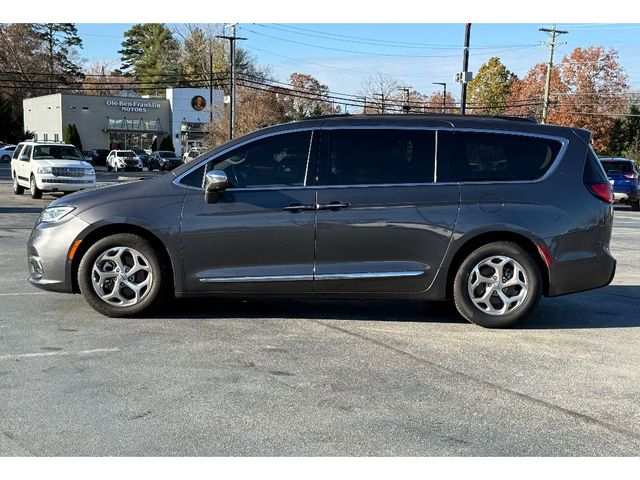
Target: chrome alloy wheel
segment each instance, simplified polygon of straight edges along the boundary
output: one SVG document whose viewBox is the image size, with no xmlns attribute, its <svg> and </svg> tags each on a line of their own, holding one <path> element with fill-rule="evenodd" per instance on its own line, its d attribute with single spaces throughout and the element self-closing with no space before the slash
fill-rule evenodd
<svg viewBox="0 0 640 480">
<path fill-rule="evenodd" d="M 520 307 L 526 299 L 529 289 L 528 279 L 524 268 L 515 260 L 507 256 L 491 256 L 479 262 L 472 270 L 468 280 L 468 291 L 470 299 L 479 310 L 490 315 L 502 315 L 512 312 Z"/>
<path fill-rule="evenodd" d="M 142 301 L 151 290 L 153 279 L 153 272 L 150 263 L 142 253 L 132 248 L 120 246 L 110 248 L 99 255 L 92 265 L 91 278 L 93 287 L 98 296 L 107 303 L 114 306 L 125 307 L 135 305 Z"/>
</svg>

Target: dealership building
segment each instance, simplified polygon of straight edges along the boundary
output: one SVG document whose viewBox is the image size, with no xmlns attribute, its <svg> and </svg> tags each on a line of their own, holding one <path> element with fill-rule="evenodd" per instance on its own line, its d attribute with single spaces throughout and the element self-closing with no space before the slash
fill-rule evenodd
<svg viewBox="0 0 640 480">
<path fill-rule="evenodd" d="M 37 140 L 62 141 L 64 131 L 68 124 L 76 125 L 84 150 L 97 149 L 151 149 L 154 142 L 158 145 L 166 136 L 170 136 L 178 156 L 189 148 L 203 145 L 204 127 L 209 123 L 211 110 L 218 111 L 223 107 L 223 91 L 213 90 L 213 105 L 209 104 L 209 89 L 197 88 L 167 88 L 165 98 L 130 96 L 99 96 L 61 93 L 23 99 L 25 131 L 33 132 Z"/>
</svg>

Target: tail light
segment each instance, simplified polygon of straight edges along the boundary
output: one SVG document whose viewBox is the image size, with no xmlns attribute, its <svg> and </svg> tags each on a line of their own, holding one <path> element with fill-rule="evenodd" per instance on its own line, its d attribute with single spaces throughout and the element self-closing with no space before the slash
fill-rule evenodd
<svg viewBox="0 0 640 480">
<path fill-rule="evenodd" d="M 590 192 L 597 198 L 608 203 L 613 203 L 614 199 L 612 188 L 610 183 L 585 183 Z"/>
<path fill-rule="evenodd" d="M 635 179 L 637 178 L 637 174 L 632 172 L 629 172 L 624 174 L 624 178 L 629 179 Z"/>
</svg>

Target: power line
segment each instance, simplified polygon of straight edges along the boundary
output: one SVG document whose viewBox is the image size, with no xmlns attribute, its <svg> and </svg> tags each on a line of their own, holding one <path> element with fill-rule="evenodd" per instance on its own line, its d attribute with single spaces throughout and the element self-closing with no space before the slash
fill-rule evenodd
<svg viewBox="0 0 640 480">
<path fill-rule="evenodd" d="M 348 38 L 339 38 L 343 35 L 332 34 L 328 32 L 321 32 L 316 30 L 304 29 L 306 31 L 315 33 L 306 33 L 293 30 L 288 26 L 284 26 L 280 24 L 276 24 L 277 26 L 254 23 L 253 25 L 269 29 L 281 31 L 297 35 L 343 42 L 388 47 L 400 48 L 421 49 L 421 50 L 437 48 L 444 49 L 459 49 L 459 46 L 448 44 L 437 44 L 419 43 L 399 42 L 360 37 L 346 36 Z M 515 46 L 522 47 L 536 47 L 538 44 L 503 44 L 501 45 L 495 45 L 475 46 L 474 49 L 510 48 Z"/>
<path fill-rule="evenodd" d="M 454 54 L 440 55 L 411 55 L 395 53 L 368 52 L 364 51 L 352 50 L 318 45 L 275 36 L 259 32 L 243 27 L 242 28 L 247 31 L 262 36 L 290 43 L 316 48 L 346 53 L 365 55 L 369 55 L 389 57 L 424 58 L 452 58 L 459 56 Z M 497 50 L 493 52 L 484 52 L 487 53 L 497 53 L 517 50 L 527 48 L 531 48 L 531 46 L 521 47 L 516 47 L 506 48 L 502 50 Z"/>
</svg>

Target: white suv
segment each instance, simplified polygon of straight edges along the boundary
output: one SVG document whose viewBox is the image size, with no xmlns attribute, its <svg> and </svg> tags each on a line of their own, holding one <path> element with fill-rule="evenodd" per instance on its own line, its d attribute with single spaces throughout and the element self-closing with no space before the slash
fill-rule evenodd
<svg viewBox="0 0 640 480">
<path fill-rule="evenodd" d="M 12 156 L 11 167 L 14 194 L 20 195 L 29 187 L 32 198 L 41 198 L 43 191 L 68 193 L 88 188 L 95 187 L 95 172 L 91 164 L 85 162 L 82 154 L 74 145 L 50 142 L 26 141 L 18 144 Z"/>
<path fill-rule="evenodd" d="M 130 169 L 140 171 L 144 170 L 142 161 L 133 150 L 112 150 L 107 157 L 106 163 L 108 171 L 114 170 L 118 171 Z"/>
</svg>

